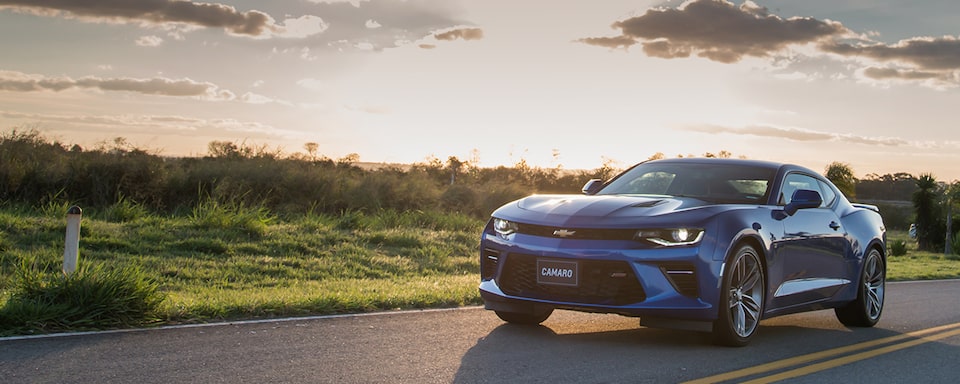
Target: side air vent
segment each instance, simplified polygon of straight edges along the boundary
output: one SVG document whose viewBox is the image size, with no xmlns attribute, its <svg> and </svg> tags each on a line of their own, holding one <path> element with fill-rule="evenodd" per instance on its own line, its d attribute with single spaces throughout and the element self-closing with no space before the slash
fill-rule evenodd
<svg viewBox="0 0 960 384">
<path fill-rule="evenodd" d="M 632 207 L 641 208 L 646 208 L 655 206 L 663 202 L 663 200 L 652 200 L 648 201 L 642 202 L 632 205 Z"/>
<path fill-rule="evenodd" d="M 488 280 L 493 279 L 498 268 L 500 256 L 500 251 L 489 248 L 484 248 L 481 253 L 481 258 L 480 262 L 481 268 L 481 278 L 484 280 Z"/>
<path fill-rule="evenodd" d="M 665 263 L 660 265 L 660 269 L 678 292 L 683 295 L 689 297 L 697 297 L 699 293 L 698 281 L 695 269 L 692 263 L 686 263 L 680 262 L 678 263 Z"/>
</svg>

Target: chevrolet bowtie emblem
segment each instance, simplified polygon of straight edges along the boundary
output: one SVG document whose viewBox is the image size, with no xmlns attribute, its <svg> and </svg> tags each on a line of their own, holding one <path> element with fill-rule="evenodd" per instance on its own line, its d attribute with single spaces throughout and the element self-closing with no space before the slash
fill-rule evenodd
<svg viewBox="0 0 960 384">
<path fill-rule="evenodd" d="M 577 232 L 563 229 L 559 230 L 555 230 L 553 233 L 554 236 L 562 237 L 563 238 L 574 235 Z"/>
</svg>

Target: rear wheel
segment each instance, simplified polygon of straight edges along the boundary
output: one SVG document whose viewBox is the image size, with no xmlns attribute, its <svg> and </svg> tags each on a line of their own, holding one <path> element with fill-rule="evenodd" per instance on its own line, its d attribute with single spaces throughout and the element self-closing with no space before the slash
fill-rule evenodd
<svg viewBox="0 0 960 384">
<path fill-rule="evenodd" d="M 549 310 L 531 313 L 521 313 L 513 312 L 495 311 L 496 315 L 502 320 L 512 324 L 531 325 L 536 325 L 541 323 L 547 319 L 552 313 L 554 309 L 549 309 Z"/>
<path fill-rule="evenodd" d="M 719 302 L 719 316 L 713 326 L 713 335 L 715 343 L 722 345 L 738 347 L 747 345 L 757 329 L 763 312 L 765 289 L 763 268 L 757 251 L 751 245 L 742 245 L 736 252 L 728 264 L 729 268 L 724 274 L 721 295 Z"/>
<path fill-rule="evenodd" d="M 879 320 L 883 309 L 885 292 L 885 263 L 880 252 L 874 248 L 868 254 L 864 261 L 863 270 L 856 300 L 844 306 L 835 309 L 836 316 L 844 325 L 858 327 L 873 327 Z"/>
</svg>

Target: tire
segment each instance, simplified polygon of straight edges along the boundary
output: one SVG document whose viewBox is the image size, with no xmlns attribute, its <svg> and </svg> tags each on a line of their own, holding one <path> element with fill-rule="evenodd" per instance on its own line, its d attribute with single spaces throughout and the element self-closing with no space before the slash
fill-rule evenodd
<svg viewBox="0 0 960 384">
<path fill-rule="evenodd" d="M 718 318 L 713 325 L 713 339 L 716 344 L 725 346 L 740 347 L 747 345 L 758 329 L 765 303 L 765 278 L 762 264 L 758 252 L 751 245 L 741 245 L 731 258 L 722 280 L 721 296 L 718 303 Z"/>
<path fill-rule="evenodd" d="M 865 258 L 858 291 L 857 298 L 845 306 L 836 308 L 835 313 L 839 321 L 845 325 L 855 327 L 873 327 L 879 320 L 883 309 L 885 293 L 885 262 L 881 253 L 873 247 Z"/>
<path fill-rule="evenodd" d="M 534 313 L 521 313 L 513 312 L 495 311 L 496 315 L 502 320 L 512 324 L 527 325 L 538 325 L 547 319 L 553 313 L 553 308 L 545 311 Z"/>
</svg>

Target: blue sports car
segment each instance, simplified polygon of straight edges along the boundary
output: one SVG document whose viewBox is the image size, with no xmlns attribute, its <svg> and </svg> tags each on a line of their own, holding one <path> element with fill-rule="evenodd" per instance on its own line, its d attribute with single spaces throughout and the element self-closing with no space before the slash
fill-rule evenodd
<svg viewBox="0 0 960 384">
<path fill-rule="evenodd" d="M 739 159 L 684 158 L 642 162 L 608 181 L 590 180 L 583 188 L 584 195 L 534 195 L 507 204 L 496 210 L 483 230 L 480 247 L 481 282 L 479 288 L 487 309 L 492 310 L 504 321 L 521 324 L 540 324 L 556 309 L 638 316 L 641 325 L 711 332 L 718 345 L 745 346 L 755 334 L 761 319 L 804 311 L 833 308 L 839 321 L 849 326 L 868 327 L 877 323 L 883 310 L 885 282 L 886 231 L 877 207 L 850 203 L 832 183 L 814 171 L 795 165 Z"/>
</svg>

